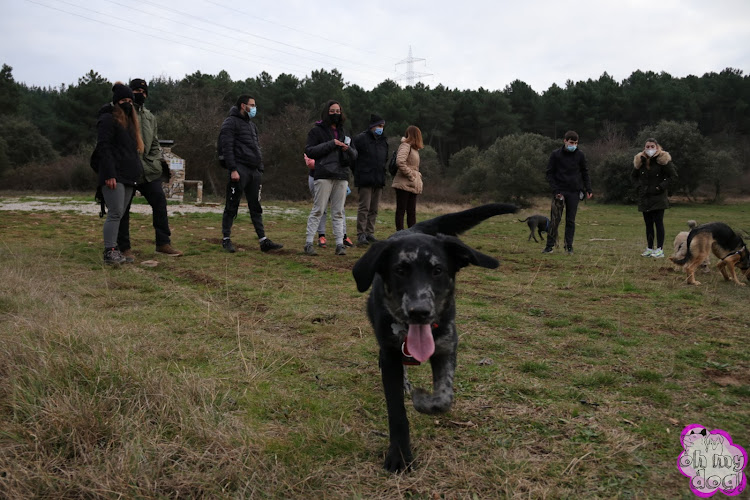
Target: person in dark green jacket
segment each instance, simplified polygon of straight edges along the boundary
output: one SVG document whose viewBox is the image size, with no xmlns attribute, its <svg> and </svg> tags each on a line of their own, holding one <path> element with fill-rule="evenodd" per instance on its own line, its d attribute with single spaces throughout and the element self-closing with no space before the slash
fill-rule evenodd
<svg viewBox="0 0 750 500">
<path fill-rule="evenodd" d="M 148 88 L 146 80 L 135 78 L 128 85 L 133 92 L 134 104 L 140 123 L 141 136 L 144 144 L 144 151 L 141 155 L 143 174 L 135 187 L 144 197 L 152 209 L 152 217 L 155 234 L 155 252 L 175 258 L 184 254 L 171 246 L 171 233 L 168 222 L 167 203 L 163 187 L 162 151 L 159 143 L 156 117 L 143 105 L 148 95 Z M 135 256 L 131 248 L 129 229 L 129 216 L 131 203 L 129 203 L 120 224 L 117 241 L 119 249 L 128 262 L 134 262 Z"/>
<path fill-rule="evenodd" d="M 664 211 L 669 208 L 668 195 L 668 189 L 671 183 L 677 176 L 676 170 L 671 161 L 671 156 L 668 152 L 664 151 L 655 139 L 650 138 L 645 141 L 644 150 L 635 156 L 631 175 L 638 184 L 638 210 L 642 212 L 646 228 L 647 248 L 641 255 L 645 257 L 664 258 L 663 246 L 665 237 L 664 220 Z M 654 246 L 654 232 L 656 232 L 656 246 Z"/>
</svg>

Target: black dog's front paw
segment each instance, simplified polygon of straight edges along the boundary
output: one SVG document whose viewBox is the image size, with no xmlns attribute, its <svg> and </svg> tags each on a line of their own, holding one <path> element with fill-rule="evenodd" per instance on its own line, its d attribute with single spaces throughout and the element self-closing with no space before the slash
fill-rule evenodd
<svg viewBox="0 0 750 500">
<path fill-rule="evenodd" d="M 388 471 L 394 473 L 398 473 L 411 470 L 412 455 L 410 450 L 403 451 L 399 446 L 392 445 L 389 448 L 384 464 L 384 468 Z"/>
</svg>

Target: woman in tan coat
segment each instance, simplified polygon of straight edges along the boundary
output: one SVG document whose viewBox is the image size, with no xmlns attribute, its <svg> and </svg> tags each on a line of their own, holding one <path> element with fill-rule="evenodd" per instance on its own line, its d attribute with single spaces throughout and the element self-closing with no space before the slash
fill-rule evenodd
<svg viewBox="0 0 750 500">
<path fill-rule="evenodd" d="M 421 194 L 423 189 L 422 177 L 419 171 L 420 158 L 418 151 L 424 147 L 421 131 L 418 127 L 412 125 L 407 128 L 397 152 L 396 162 L 398 170 L 393 180 L 392 186 L 396 193 L 396 209 L 395 220 L 396 230 L 404 230 L 404 213 L 406 213 L 407 227 L 412 227 L 416 222 L 416 205 L 417 195 Z"/>
</svg>

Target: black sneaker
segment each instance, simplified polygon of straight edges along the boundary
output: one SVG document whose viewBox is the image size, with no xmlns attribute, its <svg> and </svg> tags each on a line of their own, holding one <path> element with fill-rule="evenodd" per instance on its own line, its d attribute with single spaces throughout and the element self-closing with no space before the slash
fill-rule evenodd
<svg viewBox="0 0 750 500">
<path fill-rule="evenodd" d="M 348 236 L 344 235 L 343 244 L 347 247 L 353 247 L 354 245 L 352 241 Z"/>
<path fill-rule="evenodd" d="M 341 245 L 337 245 L 335 251 L 335 255 L 346 255 L 346 249 L 344 245 L 343 244 Z"/>
<path fill-rule="evenodd" d="M 368 246 L 370 243 L 365 234 L 360 234 L 357 239 L 357 246 Z"/>
<path fill-rule="evenodd" d="M 553 253 L 553 247 L 545 247 L 542 251 L 542 253 L 546 254 L 547 253 Z"/>
<path fill-rule="evenodd" d="M 310 256 L 314 256 L 318 255 L 312 243 L 306 243 L 304 247 L 304 253 Z"/>
<path fill-rule="evenodd" d="M 573 247 L 571 246 L 567 246 L 565 250 L 566 254 L 571 255 L 573 255 Z"/>
<path fill-rule="evenodd" d="M 279 244 L 275 243 L 269 239 L 267 238 L 260 242 L 260 247 L 261 251 L 266 252 L 276 250 L 283 248 L 283 244 Z"/>
<path fill-rule="evenodd" d="M 224 238 L 222 242 L 222 246 L 224 250 L 230 253 L 235 253 L 236 249 L 229 238 Z"/>
<path fill-rule="evenodd" d="M 374 243 L 378 241 L 374 236 L 374 235 L 369 234 L 365 236 L 367 237 L 366 238 L 369 243 Z"/>
<path fill-rule="evenodd" d="M 105 250 L 103 256 L 103 260 L 104 264 L 109 265 L 118 266 L 126 262 L 126 259 L 117 248 L 110 248 Z"/>
</svg>

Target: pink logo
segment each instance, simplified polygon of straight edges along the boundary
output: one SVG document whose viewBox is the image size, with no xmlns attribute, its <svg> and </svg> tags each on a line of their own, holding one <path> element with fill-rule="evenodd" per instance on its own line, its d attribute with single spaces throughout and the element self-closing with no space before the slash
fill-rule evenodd
<svg viewBox="0 0 750 500">
<path fill-rule="evenodd" d="M 680 437 L 683 450 L 677 460 L 678 468 L 682 474 L 690 479 L 690 488 L 697 497 L 711 497 L 718 491 L 728 496 L 735 496 L 743 492 L 748 482 L 744 470 L 747 463 L 747 455 L 744 448 L 733 443 L 730 435 L 723 430 L 717 429 L 709 432 L 705 427 L 697 424 L 691 424 L 684 428 Z"/>
</svg>

